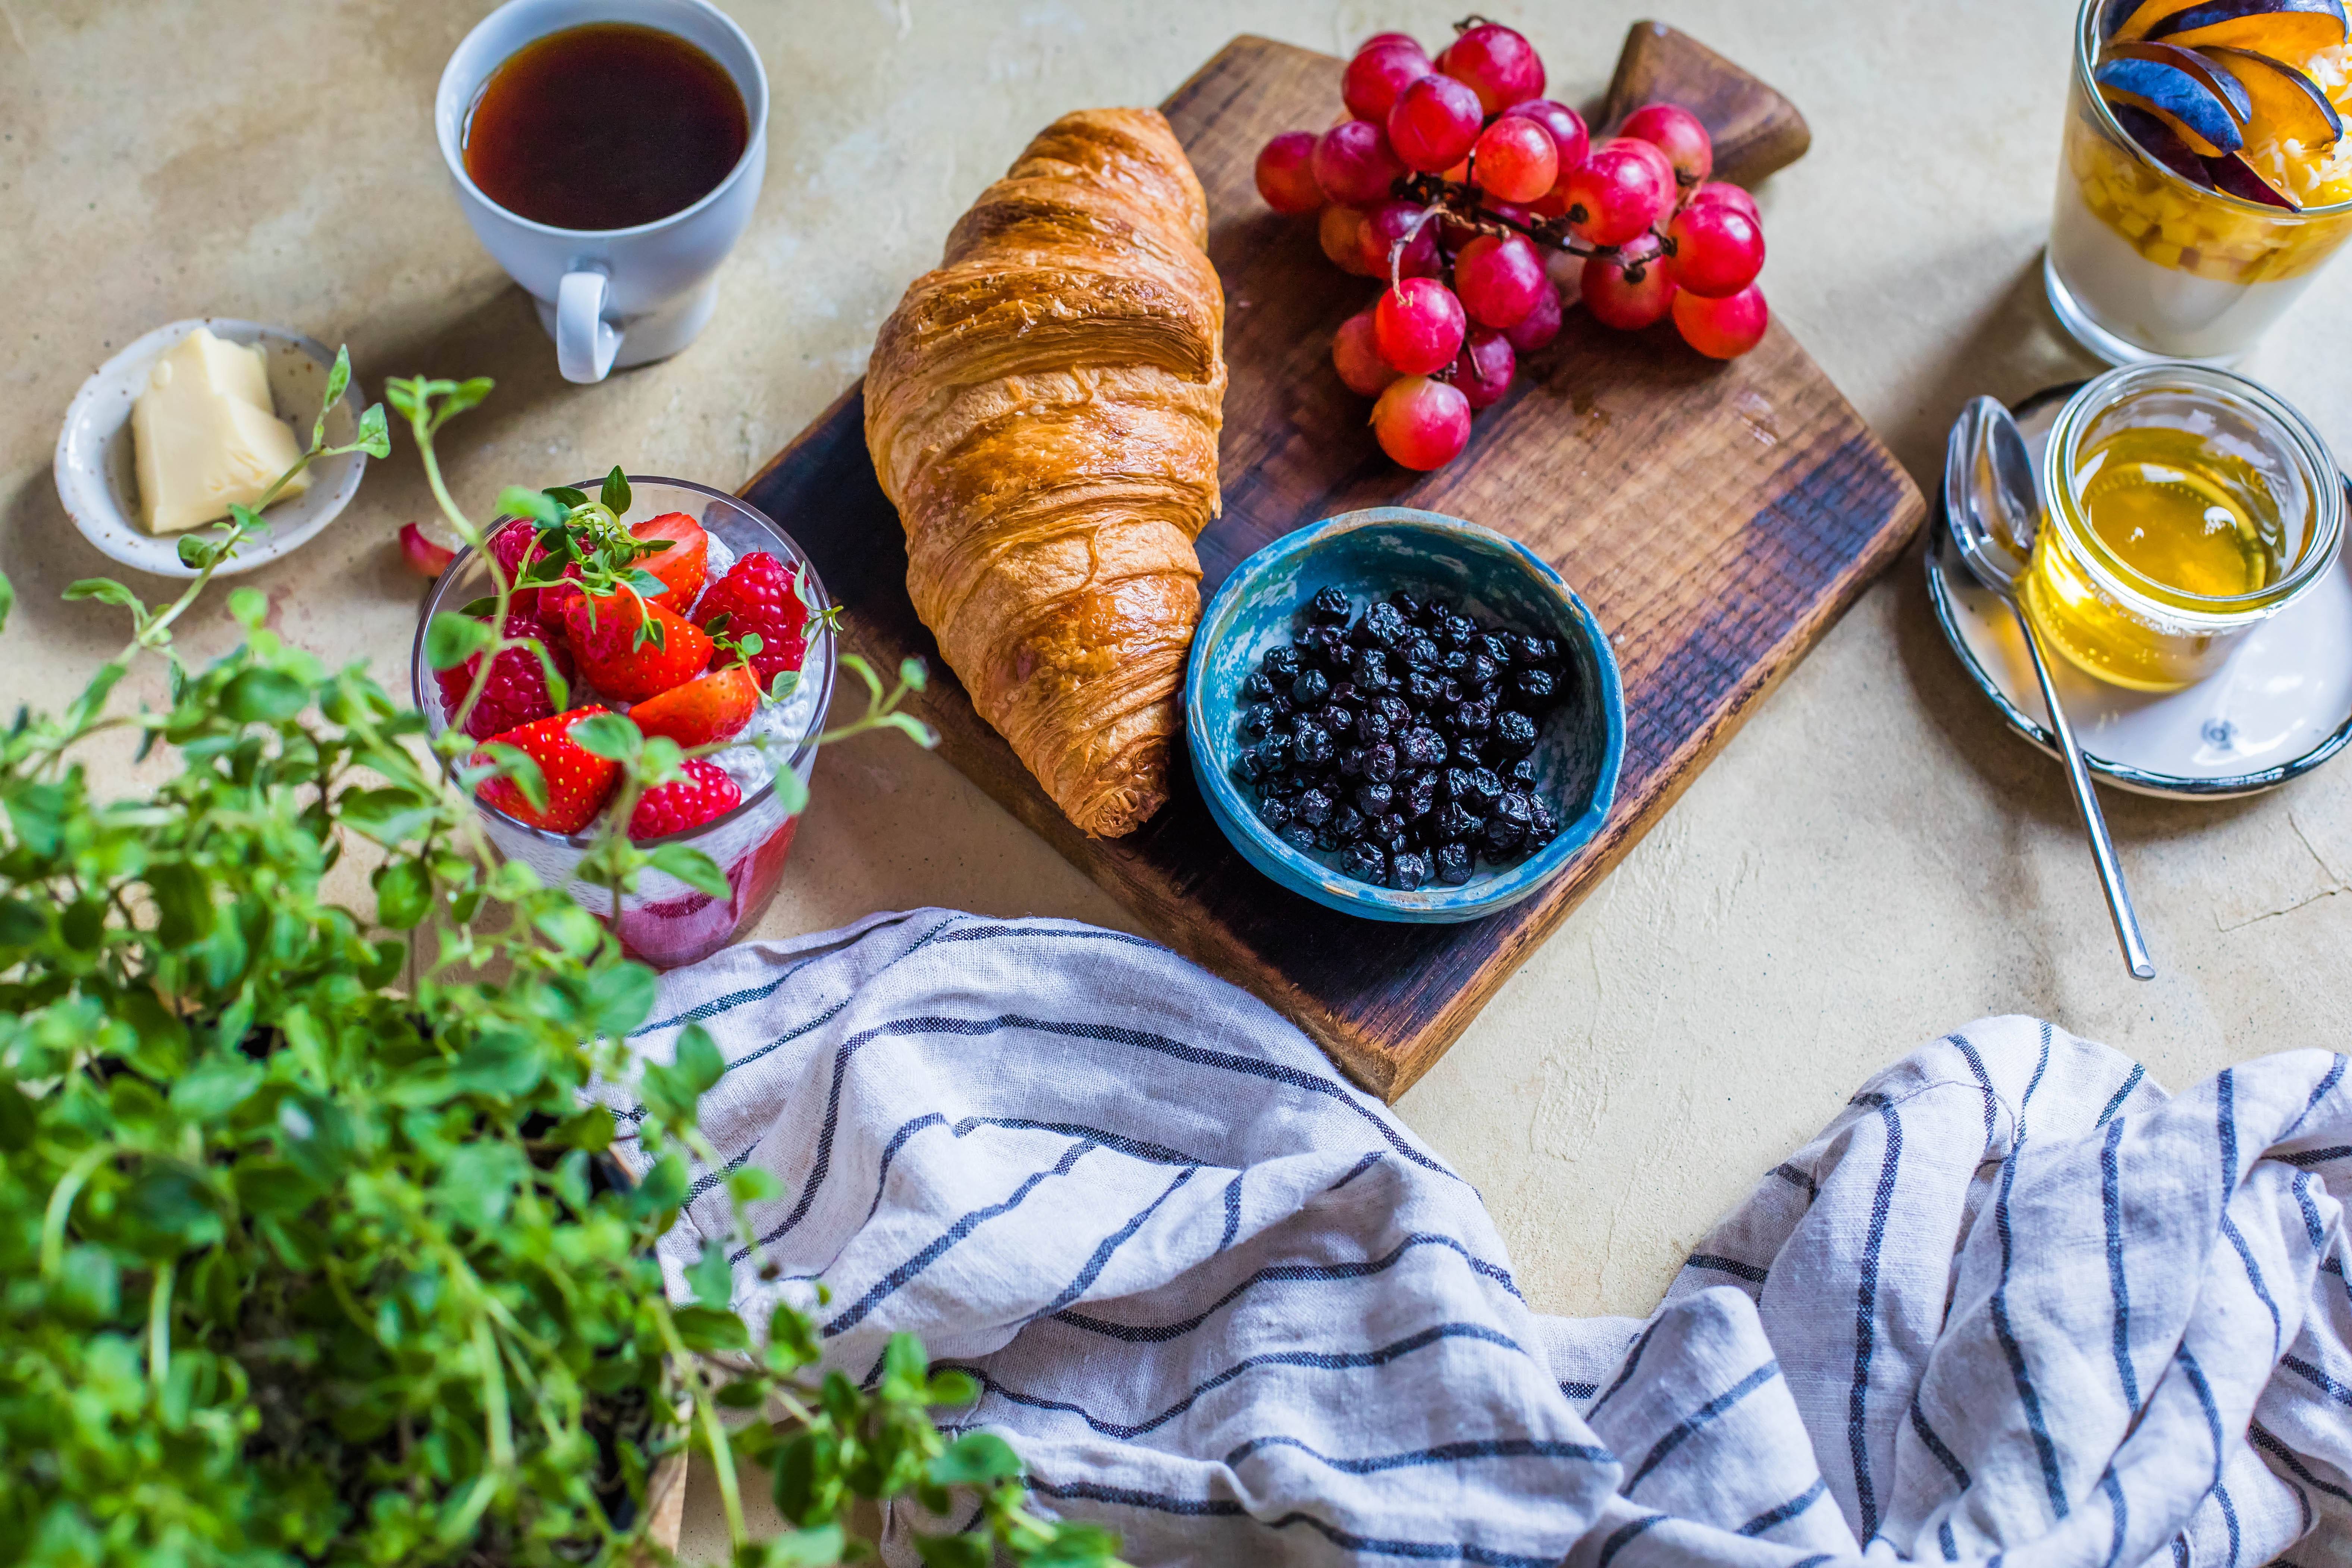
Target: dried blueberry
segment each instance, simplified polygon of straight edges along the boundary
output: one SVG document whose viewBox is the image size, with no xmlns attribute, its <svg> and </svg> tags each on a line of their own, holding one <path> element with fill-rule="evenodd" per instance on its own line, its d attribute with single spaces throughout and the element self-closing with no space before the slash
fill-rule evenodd
<svg viewBox="0 0 2352 1568">
<path fill-rule="evenodd" d="M 1397 772 L 1398 759 L 1395 748 L 1391 743 L 1384 741 L 1366 746 L 1363 771 L 1365 778 L 1375 782 L 1385 783 L 1393 779 Z"/>
<path fill-rule="evenodd" d="M 1294 679 L 1288 692 L 1291 701 L 1298 708 L 1309 708 L 1323 702 L 1328 697 L 1330 684 L 1327 676 L 1319 669 L 1305 668 Z"/>
<path fill-rule="evenodd" d="M 1330 796 L 1319 788 L 1308 787 L 1298 795 L 1293 805 L 1293 814 L 1296 818 L 1312 826 L 1320 826 L 1332 814 L 1335 804 Z"/>
<path fill-rule="evenodd" d="M 1341 868 L 1350 875 L 1366 881 L 1380 883 L 1386 882 L 1388 856 L 1377 844 L 1365 840 L 1359 840 L 1349 847 L 1343 858 Z"/>
<path fill-rule="evenodd" d="M 1349 668 L 1350 676 L 1360 691 L 1375 693 L 1388 689 L 1391 681 L 1387 650 L 1377 647 L 1357 648 Z"/>
<path fill-rule="evenodd" d="M 1428 672 L 1417 669 L 1410 672 L 1404 680 L 1403 692 L 1405 700 L 1415 708 L 1425 710 L 1433 706 L 1443 699 L 1443 683 Z"/>
<path fill-rule="evenodd" d="M 1376 703 L 1364 709 L 1356 719 L 1355 732 L 1358 739 L 1367 744 L 1388 741 L 1393 733 L 1392 722 L 1387 712 Z"/>
<path fill-rule="evenodd" d="M 1468 881 L 1472 874 L 1472 856 L 1467 845 L 1457 840 L 1438 844 L 1431 856 L 1437 881 L 1449 886 L 1459 886 Z"/>
<path fill-rule="evenodd" d="M 1538 775 L 1535 763 L 1532 757 L 1522 757 L 1509 765 L 1503 773 L 1507 784 L 1523 788 L 1536 784 Z"/>
<path fill-rule="evenodd" d="M 1433 769 L 1443 766 L 1447 757 L 1447 747 L 1436 731 L 1421 724 L 1402 731 L 1396 742 L 1401 766 L 1417 770 Z"/>
<path fill-rule="evenodd" d="M 1309 602 L 1308 613 L 1312 620 L 1322 625 L 1344 625 L 1352 612 L 1349 598 L 1345 591 L 1335 585 L 1328 585 L 1318 592 Z"/>
<path fill-rule="evenodd" d="M 1507 710 L 1495 716 L 1492 736 L 1493 750 L 1500 756 L 1516 758 L 1524 755 L 1533 749 L 1537 740 L 1537 728 L 1533 721 L 1525 714 L 1513 710 Z"/>
<path fill-rule="evenodd" d="M 1407 817 L 1417 818 L 1427 815 L 1435 804 L 1437 778 L 1433 773 L 1421 773 L 1412 775 L 1399 794 L 1401 809 Z"/>
<path fill-rule="evenodd" d="M 1418 620 L 1424 612 L 1423 601 L 1410 590 L 1399 589 L 1388 595 L 1388 603 L 1396 608 L 1402 616 L 1409 621 Z"/>
<path fill-rule="evenodd" d="M 1334 809 L 1326 826 L 1342 845 L 1354 841 L 1362 836 L 1365 823 L 1362 815 L 1353 806 L 1343 802 Z"/>
<path fill-rule="evenodd" d="M 1463 737 L 1450 742 L 1450 751 L 1453 760 L 1465 766 L 1475 768 L 1483 765 L 1486 761 L 1483 745 L 1477 738 Z"/>
<path fill-rule="evenodd" d="M 1279 716 L 1270 703 L 1260 703 L 1250 708 L 1243 717 L 1242 727 L 1244 732 L 1254 737 L 1262 737 L 1274 731 Z"/>
<path fill-rule="evenodd" d="M 1528 847 L 1531 849 L 1548 842 L 1558 834 L 1559 825 L 1556 815 L 1541 795 L 1528 795 L 1530 820 L 1527 837 Z"/>
<path fill-rule="evenodd" d="M 1539 704 L 1552 699 L 1558 689 L 1557 679 L 1549 669 L 1540 668 L 1520 668 L 1513 673 L 1510 684 L 1517 694 L 1531 702 Z"/>
<path fill-rule="evenodd" d="M 1401 697 L 1391 693 L 1377 698 L 1373 705 L 1388 716 L 1392 732 L 1400 731 L 1411 724 L 1413 715 L 1410 705 Z"/>
<path fill-rule="evenodd" d="M 1302 721 L 1297 726 L 1292 738 L 1293 753 L 1297 763 L 1303 767 L 1320 767 L 1332 762 L 1335 752 L 1335 745 L 1329 733 L 1318 725 Z"/>
<path fill-rule="evenodd" d="M 1400 814 L 1391 813 L 1385 816 L 1368 818 L 1366 836 L 1383 846 L 1391 849 L 1403 841 L 1406 832 L 1406 821 Z"/>
<path fill-rule="evenodd" d="M 1446 727 L 1452 733 L 1466 737 L 1483 735 L 1492 727 L 1493 712 L 1491 707 L 1485 703 L 1466 700 L 1454 706 L 1445 717 Z"/>
<path fill-rule="evenodd" d="M 1456 613 L 1449 615 L 1442 621 L 1438 629 L 1439 640 L 1448 650 L 1462 650 L 1467 647 L 1476 634 L 1475 625 L 1464 616 Z"/>
<path fill-rule="evenodd" d="M 1400 651 L 1402 661 L 1407 668 L 1414 669 L 1427 669 L 1436 667 L 1442 653 L 1435 640 L 1425 634 L 1418 634 L 1406 638 Z"/>
<path fill-rule="evenodd" d="M 1289 800 L 1280 795 L 1268 795 L 1262 797 L 1259 804 L 1259 815 L 1270 827 L 1278 828 L 1289 821 L 1294 810 Z"/>
<path fill-rule="evenodd" d="M 1279 686 L 1286 686 L 1296 675 L 1300 666 L 1299 655 L 1295 647 L 1285 646 L 1270 649 L 1261 659 L 1261 668 L 1270 680 Z"/>
<path fill-rule="evenodd" d="M 1230 772 L 1236 781 L 1244 784 L 1255 784 L 1261 776 L 1263 770 L 1253 748 L 1244 748 L 1237 755 Z"/>
<path fill-rule="evenodd" d="M 1507 666 L 1513 661 L 1516 652 L 1516 639 L 1508 634 L 1488 631 L 1479 635 L 1474 645 L 1475 651 L 1482 653 L 1499 668 Z"/>
<path fill-rule="evenodd" d="M 1456 799 L 1439 808 L 1429 830 L 1442 840 L 1466 840 L 1475 836 L 1483 819 Z"/>
<path fill-rule="evenodd" d="M 1240 693 L 1244 700 L 1254 701 L 1262 700 L 1273 694 L 1274 687 L 1263 672 L 1251 672 L 1241 683 Z"/>
<path fill-rule="evenodd" d="M 1334 702 L 1351 703 L 1358 701 L 1362 696 L 1353 682 L 1343 675 L 1334 680 L 1330 688 L 1328 700 Z"/>
<path fill-rule="evenodd" d="M 1277 777 L 1288 771 L 1291 758 L 1289 736 L 1276 734 L 1262 741 L 1253 749 L 1264 777 Z"/>
<path fill-rule="evenodd" d="M 1354 797 L 1355 805 L 1365 816 L 1374 818 L 1384 816 L 1394 809 L 1395 791 L 1390 782 L 1368 782 L 1358 786 Z"/>
<path fill-rule="evenodd" d="M 1381 603 L 1370 606 L 1355 630 L 1354 639 L 1360 647 L 1375 647 L 1384 649 L 1395 647 L 1409 631 L 1404 615 L 1393 604 Z"/>
<path fill-rule="evenodd" d="M 1417 890 L 1430 879 L 1432 869 L 1429 857 L 1417 851 L 1404 851 L 1394 855 L 1391 867 L 1390 886 L 1402 890 Z"/>
<path fill-rule="evenodd" d="M 1284 824 L 1276 830 L 1278 837 L 1302 852 L 1314 848 L 1318 836 L 1316 829 L 1302 821 L 1294 819 Z"/>
<path fill-rule="evenodd" d="M 1439 663 L 1439 669 L 1450 676 L 1458 676 L 1467 668 L 1471 656 L 1468 652 L 1459 648 L 1453 648 L 1442 655 Z"/>
<path fill-rule="evenodd" d="M 1339 773 L 1343 777 L 1351 778 L 1361 776 L 1365 757 L 1365 748 L 1360 745 L 1347 746 L 1339 751 L 1337 761 Z"/>
<path fill-rule="evenodd" d="M 1502 667 L 1487 654 L 1482 651 L 1470 654 L 1460 677 L 1465 685 L 1482 687 L 1492 683 L 1500 672 Z"/>
<path fill-rule="evenodd" d="M 1525 793 L 1507 791 L 1498 796 L 1483 827 L 1482 837 L 1487 847 L 1496 853 L 1506 853 L 1519 845 L 1532 822 L 1531 800 Z"/>
</svg>

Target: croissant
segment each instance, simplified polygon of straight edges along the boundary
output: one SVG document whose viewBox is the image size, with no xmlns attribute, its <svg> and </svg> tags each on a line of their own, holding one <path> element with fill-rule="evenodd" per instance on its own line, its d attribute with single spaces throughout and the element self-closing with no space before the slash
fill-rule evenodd
<svg viewBox="0 0 2352 1568">
<path fill-rule="evenodd" d="M 1164 802 L 1181 730 L 1181 686 L 1201 606 L 1193 539 L 1220 509 L 1217 453 L 1224 387 L 1223 291 L 1207 254 L 1203 191 L 1166 120 L 1154 110 L 1110 109 L 1071 113 L 1049 126 L 952 229 L 941 266 L 915 281 L 880 331 L 866 384 L 866 436 L 875 468 L 905 527 L 910 600 L 973 701 L 1075 826 L 1096 837 L 1122 836 Z"/>
</svg>

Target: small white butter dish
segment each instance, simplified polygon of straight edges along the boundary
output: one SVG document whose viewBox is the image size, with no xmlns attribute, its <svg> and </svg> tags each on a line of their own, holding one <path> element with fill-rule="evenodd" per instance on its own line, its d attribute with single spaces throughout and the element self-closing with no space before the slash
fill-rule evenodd
<svg viewBox="0 0 2352 1568">
<path fill-rule="evenodd" d="M 227 342 L 261 347 L 276 414 L 294 430 L 297 447 L 306 447 L 333 363 L 334 353 L 309 337 L 277 327 L 231 319 L 209 318 L 175 321 L 143 335 L 116 354 L 86 382 L 69 406 L 53 458 L 56 488 L 68 513 L 96 549 L 119 563 L 158 576 L 186 579 L 196 574 L 177 555 L 181 537 L 214 537 L 220 526 L 190 530 L 187 534 L 151 535 L 142 524 L 131 424 L 132 407 L 154 363 L 200 326 Z M 286 554 L 320 531 L 343 509 L 359 486 L 366 463 L 364 453 L 352 452 L 314 461 L 307 492 L 272 504 L 262 515 L 267 531 L 247 541 L 219 570 L 220 576 L 249 571 Z M 351 442 L 363 405 L 356 379 L 328 417 L 328 446 Z"/>
</svg>

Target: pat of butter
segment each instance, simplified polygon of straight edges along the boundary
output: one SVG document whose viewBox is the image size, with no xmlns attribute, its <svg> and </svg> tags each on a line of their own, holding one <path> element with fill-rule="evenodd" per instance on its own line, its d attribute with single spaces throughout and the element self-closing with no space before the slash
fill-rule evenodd
<svg viewBox="0 0 2352 1568">
<path fill-rule="evenodd" d="M 131 419 L 136 476 L 144 525 L 157 535 L 179 532 L 226 518 L 232 504 L 251 506 L 301 454 L 289 429 L 275 416 L 261 350 L 223 341 L 200 327 L 156 362 L 134 404 Z M 279 490 L 278 500 L 299 495 L 310 485 L 307 469 Z"/>
</svg>

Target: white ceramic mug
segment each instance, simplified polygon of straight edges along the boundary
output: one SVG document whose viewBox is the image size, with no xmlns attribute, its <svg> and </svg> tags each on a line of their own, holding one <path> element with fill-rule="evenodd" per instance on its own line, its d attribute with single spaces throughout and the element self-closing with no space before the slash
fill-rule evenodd
<svg viewBox="0 0 2352 1568">
<path fill-rule="evenodd" d="M 469 224 L 494 258 L 534 299 L 542 325 L 555 341 L 562 374 L 574 383 L 600 382 L 612 369 L 650 363 L 677 353 L 692 341 L 710 317 L 716 296 L 716 269 L 750 219 L 763 179 L 769 96 L 762 63 L 740 26 L 706 0 L 509 0 L 470 31 L 446 66 L 436 95 L 436 123 L 439 144 Z M 520 47 L 552 32 L 592 23 L 624 23 L 653 27 L 694 43 L 726 69 L 745 102 L 750 132 L 744 153 L 722 182 L 691 205 L 655 222 L 604 232 L 564 229 L 526 219 L 489 200 L 465 171 L 464 143 L 467 120 L 488 78 Z"/>
</svg>

